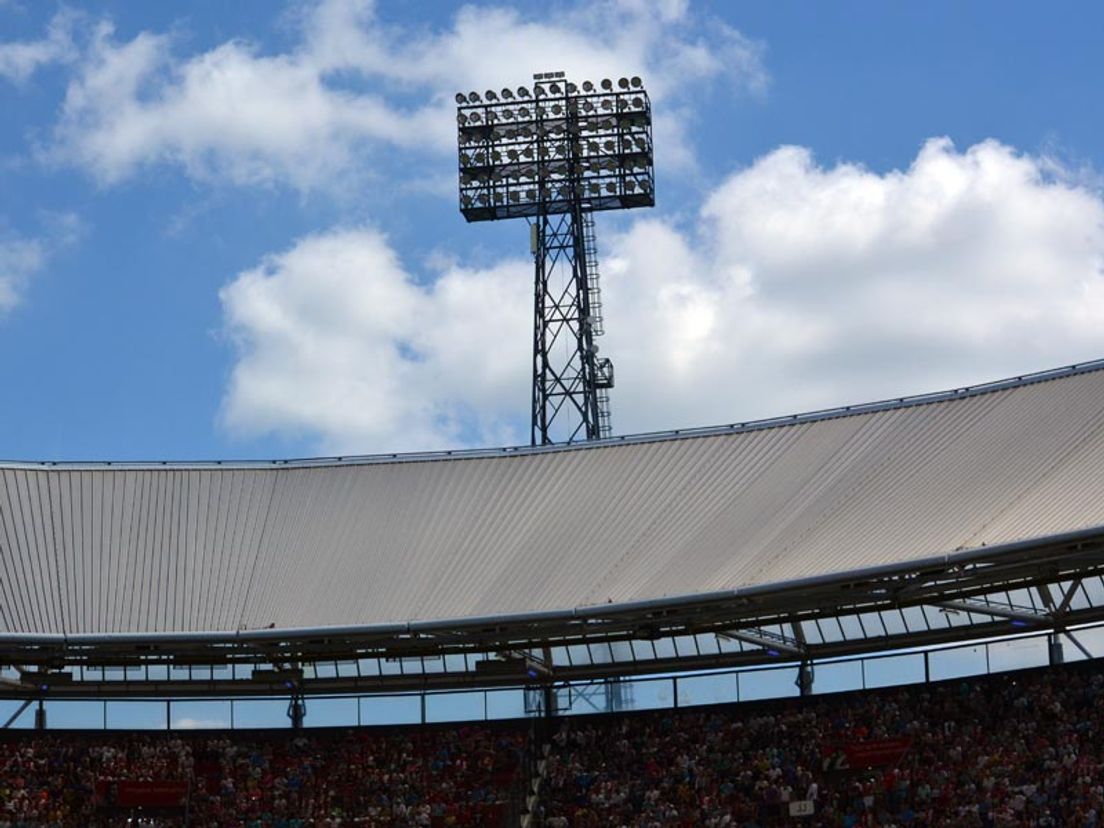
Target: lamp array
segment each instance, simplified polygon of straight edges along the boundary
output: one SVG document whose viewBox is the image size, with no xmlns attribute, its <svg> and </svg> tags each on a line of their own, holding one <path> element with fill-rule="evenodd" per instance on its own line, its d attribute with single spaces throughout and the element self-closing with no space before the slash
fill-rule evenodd
<svg viewBox="0 0 1104 828">
<path fill-rule="evenodd" d="M 527 87 L 457 94 L 461 209 L 469 220 L 500 218 L 566 211 L 573 200 L 585 199 L 584 209 L 609 209 L 652 205 L 654 184 L 650 102 L 639 77 L 621 78 L 616 85 L 609 79 L 600 82 L 600 91 L 588 80 L 579 86 L 563 79 L 561 72 L 538 77 L 531 92 Z"/>
</svg>

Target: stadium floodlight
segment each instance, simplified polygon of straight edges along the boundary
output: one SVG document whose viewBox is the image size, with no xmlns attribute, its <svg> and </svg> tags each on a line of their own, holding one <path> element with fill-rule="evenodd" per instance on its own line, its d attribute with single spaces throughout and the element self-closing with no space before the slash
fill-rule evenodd
<svg viewBox="0 0 1104 828">
<path fill-rule="evenodd" d="M 523 217 L 531 224 L 531 249 L 535 262 L 536 317 L 534 339 L 531 441 L 535 444 L 591 439 L 609 434 L 608 390 L 614 384 L 611 360 L 598 357 L 593 337 L 603 334 L 592 213 L 599 211 L 654 206 L 651 104 L 639 78 L 627 79 L 600 81 L 601 92 L 589 79 L 577 85 L 559 72 L 535 74 L 532 87 L 503 88 L 500 96 L 489 90 L 483 100 L 476 92 L 458 94 L 460 210 L 469 222 Z"/>
</svg>

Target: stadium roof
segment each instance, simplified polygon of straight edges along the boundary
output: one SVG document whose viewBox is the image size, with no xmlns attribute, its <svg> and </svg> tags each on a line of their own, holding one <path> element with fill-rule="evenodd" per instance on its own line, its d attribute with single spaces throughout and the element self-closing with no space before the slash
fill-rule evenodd
<svg viewBox="0 0 1104 828">
<path fill-rule="evenodd" d="M 496 617 L 679 600 L 701 594 L 732 597 L 800 579 L 828 578 L 1104 526 L 1104 364 L 1099 362 L 957 391 L 721 428 L 643 436 L 568 447 L 267 463 L 153 464 L 6 463 L 0 469 L 0 632 L 22 636 L 226 632 L 385 625 L 401 622 Z"/>
</svg>

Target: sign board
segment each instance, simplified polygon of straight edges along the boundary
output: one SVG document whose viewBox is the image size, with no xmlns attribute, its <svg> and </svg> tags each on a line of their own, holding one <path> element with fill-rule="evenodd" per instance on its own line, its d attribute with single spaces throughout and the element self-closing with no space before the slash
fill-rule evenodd
<svg viewBox="0 0 1104 828">
<path fill-rule="evenodd" d="M 793 801 L 789 803 L 789 815 L 793 817 L 810 816 L 814 815 L 814 802 L 811 800 L 800 800 L 798 801 Z"/>
</svg>

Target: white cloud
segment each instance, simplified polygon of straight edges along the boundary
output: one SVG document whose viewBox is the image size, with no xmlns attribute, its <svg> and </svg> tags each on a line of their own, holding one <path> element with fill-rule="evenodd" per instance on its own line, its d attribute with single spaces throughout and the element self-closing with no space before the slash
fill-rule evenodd
<svg viewBox="0 0 1104 828">
<path fill-rule="evenodd" d="M 323 451 L 341 454 L 368 446 L 398 450 L 422 449 L 461 442 L 473 432 L 488 440 L 517 440 L 506 422 L 513 413 L 506 401 L 524 406 L 527 392 L 516 376 L 528 365 L 523 349 L 503 348 L 502 342 L 517 342 L 526 325 L 529 267 L 518 261 L 480 272 L 450 266 L 427 287 L 405 271 L 382 234 L 363 228 L 309 237 L 240 276 L 220 293 L 228 330 L 240 350 L 224 403 L 224 422 L 234 431 L 307 433 Z"/>
<path fill-rule="evenodd" d="M 173 38 L 145 31 L 129 41 L 118 42 L 110 25 L 100 23 L 78 72 L 70 84 L 48 157 L 85 168 L 104 183 L 114 183 L 151 164 L 178 164 L 195 178 L 247 184 L 286 183 L 301 190 L 339 186 L 352 173 L 371 169 L 371 154 L 394 146 L 443 153 L 452 151 L 455 138 L 453 93 L 459 88 L 483 88 L 509 77 L 524 83 L 535 70 L 562 69 L 578 76 L 642 74 L 656 98 L 678 102 L 684 86 L 724 78 L 737 87 L 760 90 L 767 84 L 759 46 L 726 25 L 691 13 L 683 2 L 611 2 L 579 5 L 547 21 L 495 6 L 464 6 L 442 30 L 400 30 L 385 23 L 367 0 L 326 0 L 303 11 L 301 43 L 287 52 L 267 55 L 254 43 L 235 40 L 184 58 L 175 57 Z M 672 120 L 660 120 L 656 132 L 670 137 L 669 158 L 686 162 L 691 156 Z"/>
<path fill-rule="evenodd" d="M 0 319 L 22 301 L 28 283 L 47 265 L 50 258 L 61 249 L 77 243 L 85 232 L 84 222 L 73 212 L 40 212 L 39 218 L 43 228 L 41 235 L 31 238 L 12 233 L 0 234 Z"/>
<path fill-rule="evenodd" d="M 18 305 L 28 280 L 44 266 L 46 255 L 41 241 L 18 238 L 11 239 L 0 239 L 0 317 Z"/>
<path fill-rule="evenodd" d="M 72 37 L 72 30 L 77 21 L 77 16 L 74 12 L 63 10 L 54 16 L 48 25 L 44 37 L 30 41 L 15 41 L 0 43 L 0 77 L 18 84 L 26 82 L 37 70 L 51 64 L 72 62 L 77 57 L 78 51 Z"/>
<path fill-rule="evenodd" d="M 949 387 L 1104 355 L 1104 204 L 1098 194 L 1054 176 L 1047 163 L 989 141 L 959 153 L 947 140 L 932 140 L 907 170 L 879 174 L 854 165 L 819 166 L 804 148 L 782 147 L 728 178 L 705 202 L 698 226 L 688 231 L 656 217 L 638 221 L 622 236 L 605 238 L 604 279 L 607 322 L 603 353 L 614 358 L 619 382 L 612 395 L 615 431 L 622 433 L 726 422 Z M 479 271 L 451 267 L 420 281 L 405 270 L 381 234 L 359 229 L 312 236 L 233 281 L 222 293 L 226 321 L 240 351 L 223 409 L 227 423 L 240 434 L 289 431 L 310 436 L 321 450 L 341 453 L 502 443 L 525 438 L 509 427 L 527 419 L 531 266 L 522 260 Z"/>
</svg>

